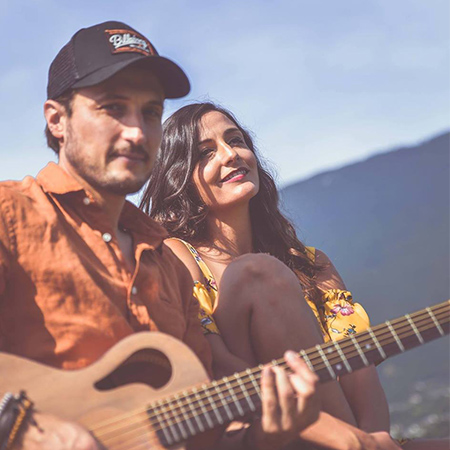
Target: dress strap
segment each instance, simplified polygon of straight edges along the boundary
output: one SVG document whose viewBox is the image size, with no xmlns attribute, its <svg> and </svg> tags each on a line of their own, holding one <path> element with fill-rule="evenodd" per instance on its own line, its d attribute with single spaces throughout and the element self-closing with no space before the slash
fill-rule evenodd
<svg viewBox="0 0 450 450">
<path fill-rule="evenodd" d="M 314 262 L 315 264 L 316 252 L 316 248 L 314 247 L 307 246 L 305 247 L 306 251 L 306 254 L 313 264 Z"/>
<path fill-rule="evenodd" d="M 207 265 L 203 260 L 197 250 L 189 243 L 179 238 L 171 238 L 177 240 L 183 243 L 186 247 L 189 250 L 201 271 L 206 281 L 207 285 L 206 287 L 213 290 L 217 293 L 217 284 L 211 271 Z"/>
</svg>

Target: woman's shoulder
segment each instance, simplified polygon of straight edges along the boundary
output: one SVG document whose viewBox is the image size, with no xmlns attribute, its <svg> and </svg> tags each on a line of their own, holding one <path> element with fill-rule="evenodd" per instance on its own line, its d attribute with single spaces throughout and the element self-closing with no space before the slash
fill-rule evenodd
<svg viewBox="0 0 450 450">
<path fill-rule="evenodd" d="M 315 260 L 315 264 L 318 269 L 316 273 L 316 280 L 317 286 L 320 290 L 325 291 L 332 289 L 337 289 L 346 290 L 345 284 L 336 268 L 326 253 L 316 248 L 314 250 Z"/>
<path fill-rule="evenodd" d="M 172 251 L 183 263 L 187 268 L 191 274 L 193 280 L 202 280 L 203 276 L 202 272 L 199 267 L 196 260 L 196 250 L 192 245 L 187 242 L 177 238 L 167 238 L 164 242 Z"/>
</svg>

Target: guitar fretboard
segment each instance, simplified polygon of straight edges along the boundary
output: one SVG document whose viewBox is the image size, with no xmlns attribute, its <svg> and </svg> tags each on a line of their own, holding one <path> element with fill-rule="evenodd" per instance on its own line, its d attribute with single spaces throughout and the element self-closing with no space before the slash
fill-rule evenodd
<svg viewBox="0 0 450 450">
<path fill-rule="evenodd" d="M 351 335 L 339 341 L 332 341 L 298 353 L 305 362 L 318 376 L 321 382 L 327 382 L 340 376 L 382 361 L 389 357 L 403 352 L 449 333 L 449 322 L 450 300 L 371 328 L 366 331 Z M 234 420 L 259 409 L 261 404 L 260 381 L 263 365 L 193 388 L 172 397 L 154 403 L 149 406 L 147 413 L 153 427 L 162 443 L 167 446 L 173 445 L 197 434 Z M 287 369 L 284 358 L 271 363 Z"/>
</svg>

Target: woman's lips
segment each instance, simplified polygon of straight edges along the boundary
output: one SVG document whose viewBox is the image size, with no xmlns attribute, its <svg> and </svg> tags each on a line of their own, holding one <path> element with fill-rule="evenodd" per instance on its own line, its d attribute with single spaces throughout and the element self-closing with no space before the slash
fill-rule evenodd
<svg viewBox="0 0 450 450">
<path fill-rule="evenodd" d="M 231 172 L 220 181 L 223 183 L 227 183 L 239 181 L 245 177 L 248 174 L 249 170 L 245 168 L 240 168 Z"/>
</svg>

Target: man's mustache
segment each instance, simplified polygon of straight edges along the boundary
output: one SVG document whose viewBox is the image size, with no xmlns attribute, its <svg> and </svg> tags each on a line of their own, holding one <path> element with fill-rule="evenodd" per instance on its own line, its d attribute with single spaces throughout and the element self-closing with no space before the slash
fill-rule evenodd
<svg viewBox="0 0 450 450">
<path fill-rule="evenodd" d="M 114 149 L 110 151 L 108 156 L 108 160 L 123 156 L 124 157 L 138 158 L 144 161 L 148 161 L 150 157 L 149 153 L 145 149 L 143 146 L 139 145 L 138 146 L 134 145 L 130 145 L 130 146 L 123 148 L 118 149 Z"/>
</svg>

